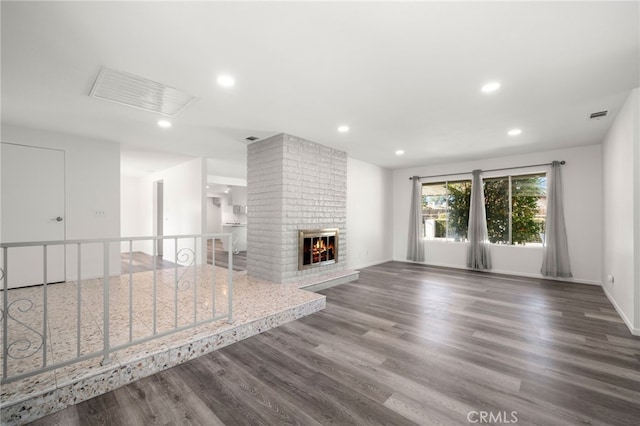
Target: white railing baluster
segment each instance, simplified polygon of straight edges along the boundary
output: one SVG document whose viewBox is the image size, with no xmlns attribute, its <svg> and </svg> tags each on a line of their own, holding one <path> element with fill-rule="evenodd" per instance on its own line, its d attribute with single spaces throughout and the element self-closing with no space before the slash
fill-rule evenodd
<svg viewBox="0 0 640 426">
<path fill-rule="evenodd" d="M 153 279 L 152 288 L 153 286 L 152 299 L 153 335 L 157 335 L 157 301 L 156 303 L 157 295 L 157 267 L 156 263 L 157 249 L 158 239 L 153 239 Z"/>
<path fill-rule="evenodd" d="M 197 237 L 194 237 L 194 291 L 194 316 L 193 323 L 197 322 L 197 274 L 198 268 L 197 268 L 195 255 L 197 252 Z"/>
<path fill-rule="evenodd" d="M 81 245 L 79 242 L 77 245 L 77 279 L 76 283 L 77 291 L 77 350 L 77 357 L 81 356 L 80 355 L 81 347 L 81 308 L 82 304 L 81 297 Z"/>
<path fill-rule="evenodd" d="M 2 385 L 79 362 L 101 357 L 103 366 L 111 362 L 111 353 L 145 342 L 215 321 L 226 319 L 229 323 L 233 323 L 233 236 L 229 234 L 204 234 L 200 235 L 142 237 L 92 240 L 76 240 L 10 243 L 1 243 L 3 267 L 0 271 L 2 298 L 0 305 L 2 309 L 1 330 L 4 337 L 2 343 L 2 372 L 0 381 Z M 11 302 L 9 298 L 13 293 L 9 286 L 9 249 L 15 247 L 42 247 L 42 303 L 43 309 L 41 315 L 36 311 L 36 316 L 42 318 L 42 337 L 39 333 L 40 325 L 35 325 L 34 331 L 42 338 L 42 348 L 37 345 L 32 346 L 34 353 L 27 355 L 36 357 L 39 367 L 17 374 L 9 374 L 14 364 L 10 352 L 16 342 L 11 340 L 12 326 L 8 320 L 12 304 L 21 299 Z M 60 343 L 75 344 L 76 356 L 60 361 L 48 354 L 49 346 L 53 343 L 48 332 L 49 326 L 49 293 L 54 301 L 60 300 L 49 282 L 49 260 L 49 246 L 62 246 L 66 254 L 68 246 L 77 246 L 77 280 L 76 291 L 77 305 L 75 326 L 77 330 L 76 343 L 72 340 Z M 102 347 L 89 353 L 82 353 L 83 325 L 83 292 L 82 288 L 83 256 L 82 249 L 85 244 L 101 244 L 103 252 L 103 271 L 101 280 L 103 288 L 103 338 Z M 153 332 L 134 339 L 133 326 L 133 303 L 134 299 L 133 266 L 133 241 L 153 241 Z M 158 265 L 157 260 L 158 246 L 166 239 L 174 240 L 176 258 L 174 292 L 174 327 L 158 332 L 158 297 L 164 297 L 164 293 L 158 295 Z M 217 280 L 215 261 L 215 246 L 216 238 L 225 239 L 229 242 L 227 288 L 228 311 L 218 315 L 216 306 Z M 205 287 L 208 277 L 206 273 L 206 262 L 204 268 L 198 268 L 198 244 L 204 247 L 210 239 L 212 244 L 211 300 L 212 304 L 211 317 L 205 314 L 203 319 L 199 319 L 198 294 L 198 281 L 202 282 Z M 128 289 L 118 284 L 112 290 L 110 280 L 110 252 L 111 244 L 117 244 L 119 248 L 125 240 L 129 242 L 129 272 Z M 111 312 L 110 296 L 112 291 L 122 291 L 113 295 L 116 300 L 125 299 L 128 292 L 129 305 L 128 338 L 123 343 L 115 345 L 110 336 L 111 322 L 111 313 L 115 315 L 125 314 L 127 307 L 117 307 Z M 187 289 L 189 281 L 184 281 L 184 288 L 179 287 L 180 281 L 190 276 L 187 272 L 188 266 L 193 266 L 193 319 L 180 326 L 178 321 L 179 303 L 179 292 L 190 295 Z M 193 258 L 186 258 L 184 265 L 179 263 L 178 256 L 182 253 L 178 248 L 179 239 L 187 240 L 193 237 Z M 114 334 L 125 333 L 126 321 L 119 330 L 114 328 Z M 191 252 L 191 248 L 187 241 L 184 253 Z M 24 339 L 19 333 L 15 332 L 16 339 Z M 178 274 L 181 266 L 186 266 L 183 273 Z M 34 300 L 23 298 L 33 306 Z M 57 305 L 52 305 L 51 310 L 58 309 Z M 19 313 L 27 312 L 18 307 Z M 170 285 L 168 281 L 161 284 Z M 200 261 L 208 262 L 201 257 Z"/>
<path fill-rule="evenodd" d="M 109 340 L 109 268 L 109 242 L 103 242 L 103 264 L 104 268 L 103 285 L 103 312 L 104 316 L 103 321 L 103 365 L 110 363 Z"/>
<path fill-rule="evenodd" d="M 133 241 L 129 239 L 129 342 L 133 341 L 132 336 L 132 307 L 133 299 L 132 278 L 132 271 L 133 267 L 132 262 L 132 247 Z"/>
<path fill-rule="evenodd" d="M 178 239 L 174 237 L 174 254 L 175 252 L 174 258 L 175 266 L 174 273 L 175 271 L 174 286 L 174 328 L 178 328 L 178 313 L 177 315 L 178 309 Z"/>
<path fill-rule="evenodd" d="M 228 284 L 227 282 L 228 290 L 228 322 L 230 325 L 233 321 L 232 310 L 232 304 L 233 282 L 232 278 L 233 274 L 233 235 L 229 233 L 228 239 L 229 237 L 229 241 L 228 248 L 229 246 L 228 257 Z"/>
<path fill-rule="evenodd" d="M 217 285 L 216 278 L 217 280 L 216 273 L 216 266 L 215 262 L 216 252 L 216 239 L 215 236 L 212 240 L 212 318 L 216 316 L 216 291 Z"/>
<path fill-rule="evenodd" d="M 2 377 L 3 381 L 7 379 L 8 375 L 8 341 L 9 337 L 8 332 L 8 300 L 9 296 L 8 291 L 8 252 L 9 248 L 3 248 L 3 302 L 2 318 L 3 332 L 3 366 Z"/>
<path fill-rule="evenodd" d="M 47 333 L 48 325 L 47 327 L 48 314 L 47 307 L 48 309 L 47 280 L 47 245 L 43 245 L 43 367 L 47 367 Z"/>
</svg>

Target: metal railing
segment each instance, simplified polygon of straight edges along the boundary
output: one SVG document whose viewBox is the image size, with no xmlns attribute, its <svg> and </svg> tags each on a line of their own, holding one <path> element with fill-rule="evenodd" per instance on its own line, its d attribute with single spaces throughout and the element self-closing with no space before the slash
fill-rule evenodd
<svg viewBox="0 0 640 426">
<path fill-rule="evenodd" d="M 0 324 L 2 343 L 2 384 L 7 383 L 102 356 L 102 364 L 109 364 L 113 353 L 136 345 L 219 320 L 233 321 L 233 250 L 228 250 L 226 281 L 223 274 L 216 274 L 216 240 L 227 239 L 228 247 L 232 248 L 232 233 L 215 234 L 7 243 L 0 244 L 2 252 L 0 268 L 1 289 Z M 29 268 L 42 273 L 40 282 L 28 287 L 21 287 L 20 277 L 12 281 L 12 277 Z M 143 272 L 134 272 L 139 251 L 143 252 L 142 259 L 152 259 L 152 266 Z M 52 284 L 52 269 L 62 270 L 62 283 Z M 115 259 L 129 270 L 119 274 Z M 162 260 L 158 255 L 160 243 L 165 250 Z M 72 271 L 76 273 L 75 279 L 64 280 Z"/>
</svg>

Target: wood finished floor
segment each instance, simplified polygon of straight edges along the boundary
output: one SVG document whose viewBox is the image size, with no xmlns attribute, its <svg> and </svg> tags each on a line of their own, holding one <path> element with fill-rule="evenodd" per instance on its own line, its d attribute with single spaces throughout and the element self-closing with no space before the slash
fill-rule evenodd
<svg viewBox="0 0 640 426">
<path fill-rule="evenodd" d="M 469 424 L 468 412 L 489 412 L 517 424 L 567 425 L 580 424 L 640 425 L 640 338 L 631 335 L 599 287 L 438 269 L 398 262 L 362 269 L 359 280 L 322 291 L 328 297 L 325 310 L 154 375 L 35 422 L 39 425 L 277 425 L 289 424 L 314 425 L 396 425 Z"/>
<path fill-rule="evenodd" d="M 152 271 L 154 267 L 154 256 L 141 252 L 133 252 L 130 259 L 128 252 L 121 253 L 121 274 L 128 274 L 130 269 L 132 273 Z M 222 241 L 216 240 L 215 259 L 216 266 L 228 268 L 228 252 L 222 250 Z M 246 271 L 247 255 L 245 250 L 232 254 L 233 258 L 233 271 Z M 165 260 L 159 256 L 155 256 L 156 270 L 175 268 L 175 263 Z M 212 241 L 208 241 L 208 263 L 212 265 L 213 253 L 213 246 Z"/>
<path fill-rule="evenodd" d="M 142 252 L 131 252 L 131 260 L 129 253 L 125 252 L 120 254 L 121 260 L 121 274 L 128 274 L 131 269 L 131 273 L 150 271 L 154 270 L 154 258 L 155 260 L 155 268 L 159 270 L 164 269 L 175 268 L 175 263 L 165 260 L 160 256 L 152 256 Z"/>
<path fill-rule="evenodd" d="M 228 252 L 223 250 L 222 240 L 215 240 L 215 262 L 216 266 L 222 267 L 228 269 Z M 247 251 L 240 251 L 236 253 L 232 253 L 233 271 L 247 271 Z M 213 251 L 213 244 L 211 240 L 207 241 L 208 257 L 208 263 L 212 265 Z"/>
</svg>

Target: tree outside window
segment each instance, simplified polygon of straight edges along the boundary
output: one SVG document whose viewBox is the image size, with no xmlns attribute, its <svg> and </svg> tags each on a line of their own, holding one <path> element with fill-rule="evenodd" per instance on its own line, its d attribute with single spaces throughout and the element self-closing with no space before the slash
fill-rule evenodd
<svg viewBox="0 0 640 426">
<path fill-rule="evenodd" d="M 467 241 L 468 222 L 471 188 L 471 180 L 460 181 L 442 182 L 423 184 L 422 189 L 422 199 L 423 219 L 426 239 L 453 241 Z"/>
<path fill-rule="evenodd" d="M 547 183 L 545 174 L 537 174 L 539 175 L 517 176 L 511 177 L 512 208 L 511 233 L 511 244 L 529 244 L 531 243 L 542 244 L 545 228 L 546 206 L 547 202 L 546 193 Z"/>
<path fill-rule="evenodd" d="M 489 242 L 496 244 L 539 245 L 543 241 L 546 210 L 546 174 L 532 174 L 484 179 L 483 182 Z M 467 241 L 467 236 L 471 189 L 471 180 L 423 184 L 423 219 L 425 227 L 425 239 L 450 241 Z"/>
</svg>

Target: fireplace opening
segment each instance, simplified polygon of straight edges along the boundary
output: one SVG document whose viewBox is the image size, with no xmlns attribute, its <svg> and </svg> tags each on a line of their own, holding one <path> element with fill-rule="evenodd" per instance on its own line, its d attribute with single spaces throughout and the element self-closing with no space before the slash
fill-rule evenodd
<svg viewBox="0 0 640 426">
<path fill-rule="evenodd" d="M 338 260 L 338 228 L 330 228 L 332 229 L 310 230 L 299 230 L 299 254 L 298 269 L 301 270 L 322 265 L 336 263 Z"/>
</svg>

